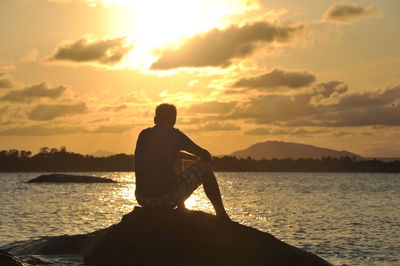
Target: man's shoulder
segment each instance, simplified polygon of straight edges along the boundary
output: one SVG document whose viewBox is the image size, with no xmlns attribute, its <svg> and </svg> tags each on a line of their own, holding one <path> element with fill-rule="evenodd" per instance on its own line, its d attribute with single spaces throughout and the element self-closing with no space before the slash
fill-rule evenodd
<svg viewBox="0 0 400 266">
<path fill-rule="evenodd" d="M 140 133 L 139 136 L 145 136 L 153 134 L 165 134 L 167 130 L 168 133 L 169 131 L 168 135 L 176 137 L 188 137 L 182 131 L 177 128 L 173 127 L 167 128 L 159 128 L 156 126 L 152 127 L 151 127 L 143 129 Z"/>
<path fill-rule="evenodd" d="M 153 127 L 149 127 L 144 129 L 140 132 L 140 135 L 146 134 L 152 131 L 153 129 Z"/>
<path fill-rule="evenodd" d="M 177 128 L 173 128 L 175 134 L 179 136 L 182 136 L 187 137 L 187 135 Z"/>
</svg>

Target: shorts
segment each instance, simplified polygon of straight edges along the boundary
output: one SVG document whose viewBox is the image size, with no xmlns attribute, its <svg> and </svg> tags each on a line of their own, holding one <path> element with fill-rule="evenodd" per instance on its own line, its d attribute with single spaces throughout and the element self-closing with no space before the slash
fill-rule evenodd
<svg viewBox="0 0 400 266">
<path fill-rule="evenodd" d="M 202 184 L 204 175 L 211 167 L 210 163 L 202 160 L 198 160 L 183 172 L 179 175 L 176 176 L 176 183 L 173 189 L 168 193 L 160 196 L 154 197 L 150 197 L 142 196 L 136 192 L 136 197 L 137 201 L 141 206 L 146 207 L 166 207 L 173 208 L 179 204 L 183 202 Z"/>
</svg>

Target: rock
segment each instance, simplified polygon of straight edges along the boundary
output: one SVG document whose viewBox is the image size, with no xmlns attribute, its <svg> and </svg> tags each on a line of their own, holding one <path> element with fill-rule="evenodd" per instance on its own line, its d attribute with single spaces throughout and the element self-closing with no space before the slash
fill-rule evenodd
<svg viewBox="0 0 400 266">
<path fill-rule="evenodd" d="M 122 218 L 121 222 L 108 228 L 88 234 L 69 236 L 46 237 L 36 240 L 16 242 L 2 247 L 3 250 L 20 257 L 32 254 L 41 255 L 79 254 L 85 262 L 93 266 L 112 265 L 192 265 L 290 265 L 303 266 L 332 265 L 320 257 L 287 244 L 277 239 L 272 235 L 235 222 L 227 222 L 219 220 L 213 215 L 197 211 L 164 211 L 147 209 L 136 207 L 133 211 Z"/>
<path fill-rule="evenodd" d="M 92 176 L 77 175 L 63 174 L 50 174 L 46 175 L 41 175 L 35 178 L 28 181 L 26 182 L 29 183 L 116 183 L 116 181 L 110 179 Z"/>
<path fill-rule="evenodd" d="M 29 266 L 30 264 L 23 261 L 6 252 L 2 250 L 0 250 L 0 265 L 3 266 Z"/>
<path fill-rule="evenodd" d="M 233 222 L 226 222 L 218 220 L 215 216 L 198 211 L 182 212 L 177 211 L 163 212 L 136 207 L 132 212 L 124 216 L 121 222 L 108 230 L 98 241 L 92 250 L 88 252 L 84 259 L 88 263 L 92 265 L 212 265 L 305 265 L 309 266 L 316 265 L 331 265 L 326 261 L 313 254 L 291 246 L 277 239 L 273 236 L 250 227 Z"/>
<path fill-rule="evenodd" d="M 38 255 L 54 255 L 75 254 L 84 255 L 88 249 L 92 249 L 94 245 L 97 241 L 109 228 L 99 230 L 88 234 L 72 235 L 64 235 L 60 236 L 44 237 L 35 240 L 19 241 L 5 245 L 1 249 L 16 256 L 23 256 L 35 254 Z"/>
</svg>

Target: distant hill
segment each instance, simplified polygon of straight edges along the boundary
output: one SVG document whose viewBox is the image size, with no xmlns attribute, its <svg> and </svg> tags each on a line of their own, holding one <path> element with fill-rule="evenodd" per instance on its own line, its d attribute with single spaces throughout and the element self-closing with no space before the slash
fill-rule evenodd
<svg viewBox="0 0 400 266">
<path fill-rule="evenodd" d="M 265 141 L 267 142 L 257 143 L 244 150 L 237 151 L 230 154 L 239 158 L 246 158 L 249 156 L 255 159 L 271 159 L 275 158 L 277 159 L 290 158 L 295 159 L 304 158 L 308 158 L 319 159 L 325 156 L 336 157 L 347 156 L 351 157 L 355 157 L 358 159 L 362 159 L 362 157 L 356 154 L 350 152 L 344 151 L 338 151 L 326 148 L 317 147 L 312 145 L 303 144 L 286 142 L 276 141 Z"/>
<path fill-rule="evenodd" d="M 107 151 L 101 150 L 99 150 L 91 154 L 92 155 L 95 157 L 107 157 L 113 155 L 114 155 L 114 153 Z"/>
</svg>

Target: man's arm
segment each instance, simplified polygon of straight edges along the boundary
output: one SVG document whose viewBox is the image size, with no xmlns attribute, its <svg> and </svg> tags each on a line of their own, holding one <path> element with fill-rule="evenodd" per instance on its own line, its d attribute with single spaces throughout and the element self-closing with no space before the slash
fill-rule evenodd
<svg viewBox="0 0 400 266">
<path fill-rule="evenodd" d="M 179 151 L 177 155 L 177 158 L 185 160 L 197 160 L 199 157 L 185 152 Z"/>
<path fill-rule="evenodd" d="M 213 161 L 212 155 L 205 149 L 204 149 L 196 144 L 188 137 L 186 135 L 179 131 L 181 135 L 181 149 L 197 156 L 201 158 L 202 160 L 207 161 Z"/>
</svg>

